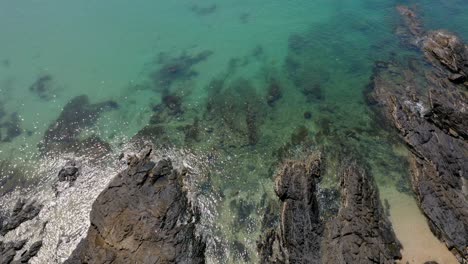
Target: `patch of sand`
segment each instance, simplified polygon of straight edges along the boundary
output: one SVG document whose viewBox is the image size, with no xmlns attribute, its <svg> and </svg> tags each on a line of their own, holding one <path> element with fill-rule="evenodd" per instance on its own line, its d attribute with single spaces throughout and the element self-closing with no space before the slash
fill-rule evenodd
<svg viewBox="0 0 468 264">
<path fill-rule="evenodd" d="M 402 254 L 403 258 L 400 263 L 414 263 L 421 264 L 427 261 L 435 261 L 438 263 L 450 264 L 452 263 L 457 264 L 458 262 L 454 255 L 448 250 L 444 243 L 440 242 L 432 233 L 425 218 L 421 212 L 414 198 L 408 195 L 401 193 L 394 189 L 384 188 L 380 190 L 382 200 L 386 199 L 390 205 L 390 218 L 396 235 L 403 247 Z"/>
</svg>

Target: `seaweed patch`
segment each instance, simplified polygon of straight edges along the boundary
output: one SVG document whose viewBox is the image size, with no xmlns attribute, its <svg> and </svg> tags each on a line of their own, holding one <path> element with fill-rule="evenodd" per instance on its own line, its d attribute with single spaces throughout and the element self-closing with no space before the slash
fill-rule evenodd
<svg viewBox="0 0 468 264">
<path fill-rule="evenodd" d="M 40 98 L 44 100 L 51 100 L 55 95 L 55 90 L 53 86 L 53 79 L 51 75 L 47 74 L 38 77 L 34 83 L 29 87 L 29 90 L 34 93 Z"/>
</svg>

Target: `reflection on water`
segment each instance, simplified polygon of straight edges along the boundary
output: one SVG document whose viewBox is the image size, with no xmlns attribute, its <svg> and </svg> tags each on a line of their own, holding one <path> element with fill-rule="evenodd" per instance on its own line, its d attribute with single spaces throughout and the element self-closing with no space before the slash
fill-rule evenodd
<svg viewBox="0 0 468 264">
<path fill-rule="evenodd" d="M 185 0 L 173 2 L 135 1 L 111 1 L 66 3 L 58 0 L 42 1 L 0 3 L 0 24 L 9 26 L 0 28 L 3 43 L 0 49 L 0 173 L 1 193 L 8 192 L 15 187 L 28 187 L 19 193 L 36 194 L 49 187 L 66 156 L 88 160 L 90 171 L 67 195 L 70 202 L 54 201 L 52 193 L 41 195 L 51 206 L 42 215 L 62 223 L 53 226 L 67 226 L 74 208 L 80 207 L 83 224 L 94 198 L 119 168 L 116 161 L 120 152 L 145 140 L 150 141 L 162 149 L 187 149 L 198 157 L 193 167 L 203 168 L 203 182 L 198 187 L 198 202 L 205 215 L 202 232 L 210 237 L 208 253 L 211 262 L 256 262 L 256 239 L 267 225 L 262 217 L 267 210 L 276 210 L 271 177 L 279 160 L 315 149 L 324 149 L 329 169 L 321 183 L 323 188 L 336 188 L 337 159 L 351 155 L 366 161 L 381 187 L 398 189 L 402 193 L 410 193 L 405 165 L 406 156 L 392 130 L 378 123 L 367 106 L 363 94 L 377 60 L 405 60 L 407 55 L 417 56 L 413 51 L 403 48 L 394 34 L 399 22 L 394 3 L 386 1 L 274 1 L 260 0 L 255 2 L 226 0 L 218 2 Z M 425 15 L 425 23 L 435 27 L 446 26 L 464 36 L 468 36 L 467 7 L 461 0 L 441 1 L 414 1 Z M 65 257 L 68 252 L 55 249 L 59 256 L 41 256 L 48 260 Z M 83 235 L 86 225 L 67 227 Z M 5 206 L 15 198 L 9 194 L 0 199 Z M 427 251 L 416 254 L 423 260 L 430 260 Z M 400 219 L 411 219 L 411 214 L 403 214 Z M 400 203 L 397 199 L 388 199 L 392 205 Z M 401 225 L 393 218 L 397 233 Z M 423 245 L 414 245 L 416 253 Z M 421 238 L 429 233 L 422 229 Z M 451 21 L 443 19 L 450 14 Z"/>
</svg>

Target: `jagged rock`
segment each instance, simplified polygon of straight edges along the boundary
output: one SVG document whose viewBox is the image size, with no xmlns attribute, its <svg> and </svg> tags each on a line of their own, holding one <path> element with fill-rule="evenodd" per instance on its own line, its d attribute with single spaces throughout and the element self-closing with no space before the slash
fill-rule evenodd
<svg viewBox="0 0 468 264">
<path fill-rule="evenodd" d="M 14 258 L 16 254 L 16 251 L 14 247 L 14 243 L 3 243 L 1 240 L 0 243 L 0 263 L 4 263 L 6 264 L 11 263 L 11 262 Z"/>
<path fill-rule="evenodd" d="M 17 251 L 19 251 L 23 248 L 27 241 L 28 240 L 19 240 L 21 241 L 4 243 L 5 242 L 0 241 L 0 263 L 5 264 L 7 264 L 12 263 L 17 253 Z M 30 257 L 34 257 L 37 253 Z"/>
<path fill-rule="evenodd" d="M 32 219 L 38 215 L 42 207 L 34 201 L 26 203 L 24 200 L 19 199 L 15 205 L 10 216 L 0 220 L 4 220 L 0 224 L 0 235 L 4 235 L 10 231 L 17 228 L 21 224 L 26 221 Z"/>
<path fill-rule="evenodd" d="M 314 154 L 301 161 L 288 161 L 284 163 L 276 177 L 276 185 L 275 190 L 282 203 L 279 227 L 268 230 L 257 244 L 261 263 L 392 263 L 401 258 L 400 251 L 401 247 L 393 232 L 390 222 L 386 217 L 379 199 L 378 192 L 372 178 L 354 163 L 346 167 L 341 178 L 341 205 L 337 217 L 330 217 L 327 221 L 321 216 L 317 199 L 317 188 L 316 183 L 319 179 L 321 171 L 321 162 L 320 155 Z"/>
<path fill-rule="evenodd" d="M 11 262 L 15 264 L 18 263 L 28 263 L 30 259 L 37 255 L 42 246 L 42 242 L 41 240 L 33 243 L 27 251 L 24 251 L 18 261 Z"/>
<path fill-rule="evenodd" d="M 423 49 L 428 60 L 435 64 L 439 63 L 447 68 L 451 72 L 462 76 L 453 79 L 460 79 L 464 79 L 468 74 L 468 49 L 464 43 L 460 39 L 452 33 L 447 31 L 439 30 L 437 31 L 429 32 L 423 43 Z"/>
<path fill-rule="evenodd" d="M 192 208 L 183 189 L 183 181 L 184 173 L 173 168 L 170 158 L 156 161 L 150 150 L 145 152 L 139 157 L 133 157 L 129 159 L 129 167 L 113 179 L 106 190 L 102 192 L 94 203 L 91 213 L 91 226 L 86 237 L 79 244 L 70 257 L 65 263 L 204 263 L 204 257 L 205 243 L 195 235 L 195 227 L 199 216 L 197 210 Z"/>
<path fill-rule="evenodd" d="M 401 259 L 400 250 L 401 246 L 395 236 L 390 223 L 385 214 L 379 199 L 378 191 L 371 176 L 363 169 L 358 167 L 355 162 L 345 168 L 341 176 L 340 184 L 341 194 L 341 207 L 336 217 L 329 221 L 326 225 L 322 248 L 323 246 L 323 263 L 394 263 L 397 259 Z"/>
<path fill-rule="evenodd" d="M 59 181 L 66 181 L 73 182 L 76 180 L 80 173 L 79 172 L 80 168 L 79 164 L 75 161 L 68 161 L 62 168 L 59 172 L 58 177 Z"/>
<path fill-rule="evenodd" d="M 275 191 L 282 203 L 280 226 L 276 231 L 272 230 L 266 233 L 265 241 L 260 242 L 258 246 L 262 263 L 320 263 L 320 243 L 322 231 L 322 224 L 319 218 L 319 210 L 317 201 L 315 196 L 316 192 L 316 186 L 315 182 L 320 175 L 320 155 L 312 155 L 304 161 L 288 161 L 284 163 L 276 177 L 275 184 Z"/>
<path fill-rule="evenodd" d="M 389 63 L 387 67 L 376 70 L 372 80 L 373 89 L 370 95 L 378 113 L 390 124 L 395 127 L 412 153 L 410 160 L 413 189 L 418 199 L 419 205 L 428 220 L 431 229 L 435 235 L 441 239 L 460 261 L 468 260 L 468 203 L 466 185 L 468 177 L 468 118 L 467 95 L 462 86 L 450 81 L 444 77 L 455 72 L 466 74 L 466 48 L 454 34 L 443 31 L 437 31 L 429 33 L 421 48 L 435 67 L 426 67 L 424 61 L 415 61 L 413 67 L 406 67 L 396 63 Z"/>
<path fill-rule="evenodd" d="M 444 91 L 442 87 L 432 86 L 434 89 L 427 94 L 438 94 L 430 97 L 438 103 L 431 103 L 430 98 L 421 91 L 407 90 L 407 87 L 413 87 L 411 79 L 415 79 L 401 70 L 401 75 L 406 74 L 408 79 L 397 81 L 388 77 L 385 71 L 374 76 L 372 97 L 378 102 L 376 110 L 380 112 L 398 131 L 412 153 L 410 160 L 413 190 L 417 195 L 420 207 L 428 219 L 432 231 L 445 242 L 449 249 L 459 256 L 467 256 L 466 247 L 468 240 L 466 235 L 468 231 L 468 204 L 463 186 L 468 174 L 468 146 L 466 139 L 466 121 L 454 122 L 467 114 L 462 109 L 453 107 L 457 102 L 450 99 L 450 91 Z M 396 66 L 391 70 L 395 73 Z"/>
</svg>

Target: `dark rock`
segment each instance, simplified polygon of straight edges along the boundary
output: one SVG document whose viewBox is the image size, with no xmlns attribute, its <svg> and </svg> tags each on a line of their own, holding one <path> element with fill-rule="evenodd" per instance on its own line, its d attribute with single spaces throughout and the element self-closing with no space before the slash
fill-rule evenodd
<svg viewBox="0 0 468 264">
<path fill-rule="evenodd" d="M 59 172 L 58 177 L 59 181 L 66 181 L 73 182 L 76 180 L 80 173 L 79 172 L 80 168 L 76 161 L 68 161 L 64 166 Z"/>
<path fill-rule="evenodd" d="M 322 232 L 322 224 L 320 220 L 318 204 L 316 198 L 316 181 L 320 174 L 320 157 L 313 155 L 302 161 L 288 161 L 283 164 L 276 177 L 275 184 L 275 191 L 282 203 L 280 222 L 279 227 L 275 230 L 268 231 L 258 244 L 258 247 L 261 263 L 320 263 L 320 247 Z"/>
<path fill-rule="evenodd" d="M 408 68 L 397 63 L 389 63 L 389 69 L 377 71 L 372 78 L 372 85 L 373 89 L 370 95 L 376 103 L 374 108 L 387 122 L 395 127 L 411 152 L 410 163 L 413 190 L 417 197 L 420 207 L 427 218 L 432 232 L 444 242 L 460 261 L 468 259 L 468 236 L 468 201 L 466 197 L 466 183 L 468 175 L 468 112 L 466 108 L 467 96 L 462 86 L 449 81 L 445 76 L 449 76 L 455 72 L 466 76 L 466 48 L 459 38 L 448 32 L 442 31 L 429 32 L 421 48 L 425 52 L 426 58 L 436 67 L 427 67 L 425 61 L 414 61 L 415 67 Z"/>
<path fill-rule="evenodd" d="M 341 206 L 337 216 L 331 220 L 326 224 L 323 244 L 323 263 L 394 263 L 397 259 L 401 259 L 400 250 L 401 246 L 396 238 L 389 221 L 385 214 L 379 199 L 378 191 L 372 178 L 364 169 L 358 167 L 355 163 L 346 166 L 340 178 L 341 198 Z"/>
<path fill-rule="evenodd" d="M 312 118 L 312 116 L 311 112 L 307 111 L 306 112 L 305 111 L 303 115 L 304 117 L 304 118 L 308 120 Z"/>
<path fill-rule="evenodd" d="M 15 247 L 14 249 L 15 244 L 11 242 L 7 243 L 5 243 L 2 241 L 0 241 L 0 263 L 3 263 L 8 264 L 12 262 L 16 254 L 16 252 Z"/>
<path fill-rule="evenodd" d="M 23 252 L 19 260 L 19 263 L 28 263 L 30 259 L 37 255 L 42 246 L 42 241 L 37 241 L 33 243 L 27 251 Z"/>
<path fill-rule="evenodd" d="M 305 161 L 288 161 L 284 163 L 276 177 L 275 190 L 282 203 L 279 227 L 268 230 L 257 244 L 261 263 L 392 263 L 401 258 L 400 252 L 401 246 L 395 236 L 379 200 L 378 192 L 372 177 L 354 163 L 346 164 L 340 179 L 341 199 L 341 206 L 336 216 L 325 219 L 321 216 L 317 196 L 316 183 L 319 179 L 321 174 L 321 159 L 319 154 L 309 156 Z"/>
<path fill-rule="evenodd" d="M 26 202 L 22 200 L 20 198 L 15 205 L 11 213 L 8 217 L 5 217 L 0 225 L 0 235 L 4 235 L 10 231 L 15 229 L 24 222 L 32 219 L 36 217 L 39 213 L 42 207 L 35 202 L 36 201 Z"/>
<path fill-rule="evenodd" d="M 423 43 L 423 49 L 428 60 L 436 65 L 440 64 L 447 68 L 451 72 L 456 74 L 450 76 L 455 76 L 454 80 L 459 79 L 462 83 L 464 78 L 468 75 L 468 49 L 464 43 L 457 36 L 450 32 L 439 30 L 437 31 L 429 32 Z M 457 74 L 462 76 L 457 77 Z"/>
<path fill-rule="evenodd" d="M 150 149 L 139 156 L 129 160 L 129 167 L 114 178 L 107 189 L 102 192 L 93 204 L 91 215 L 91 226 L 86 237 L 79 244 L 70 257 L 65 263 L 204 263 L 205 243 L 195 235 L 195 226 L 198 222 L 199 215 L 196 209 L 192 208 L 187 198 L 183 186 L 183 180 L 184 174 L 174 169 L 170 159 L 165 159 L 155 162 Z"/>
<path fill-rule="evenodd" d="M 466 76 L 465 76 L 461 74 L 455 73 L 457 74 L 452 74 L 448 77 L 451 82 L 458 83 L 462 83 L 466 80 Z"/>
<path fill-rule="evenodd" d="M 436 89 L 441 89 L 438 98 L 431 97 L 438 102 L 435 109 L 431 107 L 430 99 L 422 93 L 418 96 L 416 91 L 406 91 L 407 87 L 412 87 L 410 79 L 400 84 L 387 77 L 383 73 L 374 77 L 374 90 L 372 95 L 379 104 L 376 110 L 384 115 L 388 121 L 394 125 L 412 153 L 410 163 L 413 189 L 419 201 L 419 205 L 429 221 L 432 230 L 446 245 L 460 256 L 468 256 L 465 247 L 468 242 L 466 235 L 468 228 L 468 204 L 463 189 L 468 170 L 467 150 L 468 146 L 463 128 L 465 122 L 451 122 L 459 116 L 467 116 L 461 108 L 452 108 L 451 105 L 457 102 L 449 99 L 451 91 L 436 85 L 427 85 Z M 457 131 L 465 136 L 459 138 Z"/>
</svg>

